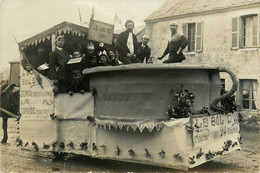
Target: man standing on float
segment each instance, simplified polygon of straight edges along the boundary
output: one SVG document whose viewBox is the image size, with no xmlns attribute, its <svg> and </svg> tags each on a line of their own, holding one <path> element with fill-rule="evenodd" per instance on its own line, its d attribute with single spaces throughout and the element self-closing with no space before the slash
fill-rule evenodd
<svg viewBox="0 0 260 173">
<path fill-rule="evenodd" d="M 60 93 L 64 93 L 68 92 L 69 78 L 69 72 L 67 67 L 67 63 L 69 59 L 69 54 L 63 50 L 63 45 L 64 47 L 65 41 L 64 36 L 58 36 L 55 43 L 56 43 L 56 49 L 50 53 L 49 57 L 50 57 L 49 63 L 50 75 L 52 81 L 54 86 L 55 86 L 54 91 L 55 93 L 60 92 Z"/>
<path fill-rule="evenodd" d="M 178 23 L 174 21 L 173 21 L 168 25 L 170 25 L 171 35 L 170 39 L 169 39 L 167 47 L 164 52 L 162 56 L 156 59 L 163 59 L 169 52 L 169 58 L 166 60 L 162 62 L 164 63 L 176 63 L 181 62 L 186 59 L 183 53 L 182 52 L 189 43 L 186 37 L 182 34 L 178 32 Z"/>
<path fill-rule="evenodd" d="M 126 31 L 123 32 L 119 35 L 115 45 L 116 50 L 117 50 L 119 55 L 119 59 L 123 64 L 140 63 L 141 61 L 137 58 L 139 54 L 139 49 L 138 42 L 136 37 L 133 33 L 134 23 L 132 20 L 127 20 L 125 24 L 126 28 Z"/>
</svg>

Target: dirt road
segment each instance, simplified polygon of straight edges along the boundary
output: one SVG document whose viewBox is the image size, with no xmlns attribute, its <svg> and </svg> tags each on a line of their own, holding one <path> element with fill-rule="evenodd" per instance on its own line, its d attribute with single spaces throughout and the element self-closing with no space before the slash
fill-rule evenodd
<svg viewBox="0 0 260 173">
<path fill-rule="evenodd" d="M 7 144 L 1 144 L 1 172 L 54 172 L 82 172 L 95 171 L 102 172 L 100 171 L 119 172 L 131 171 L 146 172 L 179 172 L 179 170 L 168 169 L 164 168 L 128 163 L 107 160 L 93 159 L 88 157 L 75 155 L 67 155 L 64 159 L 56 160 L 51 153 L 39 153 L 26 150 L 22 150 L 17 146 L 15 141 L 18 135 L 16 122 L 12 119 L 8 120 L 9 129 L 8 127 L 9 139 Z M 213 161 L 210 161 L 193 169 L 191 169 L 187 172 L 259 172 L 260 154 L 259 155 L 260 147 L 260 139 L 259 130 L 256 128 L 251 128 L 246 125 L 242 125 L 241 134 L 243 139 L 242 150 L 230 153 Z M 2 119 L 0 122 L 2 125 Z"/>
</svg>

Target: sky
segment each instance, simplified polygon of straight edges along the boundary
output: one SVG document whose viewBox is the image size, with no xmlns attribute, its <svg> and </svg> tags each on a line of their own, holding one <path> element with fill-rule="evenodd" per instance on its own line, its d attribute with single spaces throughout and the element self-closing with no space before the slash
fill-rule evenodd
<svg viewBox="0 0 260 173">
<path fill-rule="evenodd" d="M 115 12 L 123 22 L 128 19 L 134 20 L 136 26 L 142 26 L 146 24 L 142 21 L 163 4 L 167 0 L 0 0 L 1 5 L 0 10 L 0 71 L 9 66 L 9 61 L 16 60 L 19 58 L 18 46 L 16 42 L 20 42 L 26 39 L 50 28 L 64 21 L 80 24 L 79 11 L 81 15 L 82 23 L 89 21 L 93 7 L 95 14 L 94 19 L 97 20 L 113 24 Z M 124 29 L 124 24 L 121 25 L 116 23 L 115 29 Z"/>
</svg>

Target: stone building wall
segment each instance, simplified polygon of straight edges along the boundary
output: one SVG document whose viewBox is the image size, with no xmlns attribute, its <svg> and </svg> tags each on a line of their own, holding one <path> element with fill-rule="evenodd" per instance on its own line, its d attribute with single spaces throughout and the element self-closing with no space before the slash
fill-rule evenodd
<svg viewBox="0 0 260 173">
<path fill-rule="evenodd" d="M 182 24 L 184 23 L 203 22 L 203 48 L 202 52 L 198 52 L 186 53 L 186 60 L 182 63 L 186 63 L 188 64 L 193 63 L 208 64 L 225 65 L 232 68 L 235 73 L 240 80 L 245 79 L 250 79 L 257 80 L 257 92 L 258 97 L 257 99 L 259 104 L 260 98 L 260 47 L 250 48 L 244 49 L 240 48 L 235 50 L 232 49 L 232 38 L 231 34 L 232 28 L 232 18 L 242 16 L 253 14 L 260 15 L 260 6 L 256 7 L 234 9 L 218 12 L 199 15 L 194 14 L 189 16 L 183 16 L 168 18 L 167 20 L 159 19 L 155 21 L 146 21 L 146 31 L 150 36 L 150 40 L 149 44 L 152 50 L 152 56 L 157 57 L 161 56 L 166 48 L 168 39 L 170 35 L 169 22 L 173 20 L 177 21 L 179 25 L 179 32 L 182 32 Z M 226 83 L 226 91 L 232 86 L 232 82 L 227 74 L 221 74 L 221 78 L 224 78 Z M 238 100 L 240 102 L 241 94 L 237 91 Z M 260 27 L 258 23 L 258 32 Z M 260 106 L 258 105 L 258 111 Z M 168 56 L 164 58 L 165 60 Z"/>
</svg>

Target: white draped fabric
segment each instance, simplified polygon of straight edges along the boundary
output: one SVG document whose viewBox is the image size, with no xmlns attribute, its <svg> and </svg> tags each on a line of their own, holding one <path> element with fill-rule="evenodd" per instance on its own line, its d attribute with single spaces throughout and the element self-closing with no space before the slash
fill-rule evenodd
<svg viewBox="0 0 260 173">
<path fill-rule="evenodd" d="M 131 55 L 132 54 L 134 53 L 134 49 L 133 36 L 132 32 L 129 32 L 129 34 L 127 42 L 127 46 L 130 51 Z"/>
</svg>

